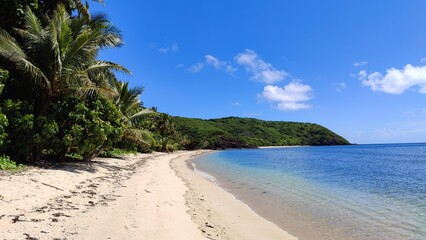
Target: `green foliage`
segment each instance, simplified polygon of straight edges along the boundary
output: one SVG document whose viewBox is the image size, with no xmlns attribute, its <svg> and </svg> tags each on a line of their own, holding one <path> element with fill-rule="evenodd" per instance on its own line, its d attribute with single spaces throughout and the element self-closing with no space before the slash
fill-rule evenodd
<svg viewBox="0 0 426 240">
<path fill-rule="evenodd" d="M 133 126 L 139 122 L 137 121 L 146 114 L 150 113 L 152 111 L 144 110 L 143 105 L 140 100 L 141 95 L 143 92 L 143 87 L 136 87 L 130 88 L 128 82 L 120 81 L 113 79 L 113 86 L 116 93 L 114 99 L 115 103 L 121 112 L 125 121 L 128 126 Z"/>
<path fill-rule="evenodd" d="M 21 85 L 19 91 L 26 89 L 32 89 L 33 93 L 28 96 L 28 100 L 35 101 L 36 114 L 41 115 L 45 114 L 51 102 L 56 98 L 66 96 L 78 96 L 84 98 L 90 96 L 99 95 L 110 97 L 115 94 L 109 82 L 114 76 L 114 71 L 130 72 L 124 67 L 112 62 L 97 60 L 96 57 L 101 49 L 120 46 L 122 42 L 121 34 L 102 14 L 91 19 L 83 18 L 72 18 L 60 4 L 45 26 L 32 10 L 27 7 L 23 28 L 8 32 L 0 29 L 0 65 L 9 71 L 13 78 L 12 83 Z"/>
<path fill-rule="evenodd" d="M 1 16 L 0 43 L 0 67 L 9 70 L 10 77 L 5 88 L 5 94 L 0 97 L 0 149 L 14 159 L 25 161 L 43 158 L 61 159 L 71 156 L 89 159 L 97 155 L 104 149 L 108 149 L 121 140 L 124 128 L 123 115 L 111 99 L 115 93 L 111 83 L 115 78 L 114 71 L 129 73 L 127 69 L 115 63 L 97 60 L 98 53 L 101 49 L 120 46 L 122 41 L 120 32 L 101 14 L 90 18 L 88 13 L 81 16 L 71 16 L 72 9 L 81 10 L 81 0 L 59 1 L 34 1 L 37 5 L 31 4 L 32 1 L 8 1 L 12 9 L 24 9 L 22 16 L 17 14 L 10 25 L 4 24 L 3 19 L 11 16 Z M 5 78 L 0 70 L 0 79 Z M 0 90 L 4 86 L 0 84 Z"/>
<path fill-rule="evenodd" d="M 10 118 L 10 124 L 8 128 L 10 135 L 10 141 L 14 143 L 8 145 L 7 152 L 16 159 L 27 160 L 33 158 L 37 159 L 42 156 L 49 156 L 55 159 L 62 159 L 68 154 L 80 155 L 84 159 L 89 159 L 96 156 L 104 149 L 110 148 L 117 142 L 121 140 L 123 132 L 123 125 L 120 113 L 114 104 L 110 101 L 102 98 L 90 100 L 81 100 L 68 98 L 55 101 L 45 116 L 34 116 L 31 112 L 31 108 L 23 102 L 18 102 L 6 101 L 6 105 L 7 113 Z"/>
<path fill-rule="evenodd" d="M 135 128 L 130 128 L 126 126 L 123 133 L 123 137 L 121 141 L 114 146 L 122 149 L 141 152 L 151 152 L 151 147 L 154 143 L 155 145 L 155 140 L 151 132 L 150 132 L 146 130 Z"/>
<path fill-rule="evenodd" d="M 346 139 L 334 133 L 328 129 L 317 124 L 306 123 L 266 121 L 250 118 L 242 118 L 232 117 L 207 120 L 175 117 L 174 120 L 178 132 L 188 137 L 190 142 L 184 147 L 188 149 L 205 148 L 232 148 L 256 146 L 273 146 L 296 145 L 309 145 L 313 146 L 322 145 L 344 145 L 349 143 Z"/>
<path fill-rule="evenodd" d="M 7 139 L 6 127 L 8 126 L 8 120 L 6 115 L 2 112 L 2 108 L 0 106 L 0 151 L 6 143 Z M 1 69 L 0 70 L 0 95 L 5 85 L 4 84 L 8 77 L 8 72 Z"/>
<path fill-rule="evenodd" d="M 114 101 L 121 113 L 124 122 L 126 126 L 124 132 L 122 141 L 115 146 L 117 147 L 129 150 L 136 150 L 142 152 L 149 152 L 151 146 L 155 144 L 155 140 L 153 134 L 145 129 L 137 127 L 141 120 L 153 112 L 151 110 L 143 108 L 143 105 L 140 100 L 141 95 L 143 91 L 143 87 L 136 87 L 130 88 L 128 82 L 119 81 L 115 79 L 112 79 L 112 84 L 116 93 Z"/>
<path fill-rule="evenodd" d="M 188 144 L 188 138 L 184 136 L 177 132 L 173 117 L 167 114 L 161 113 L 150 114 L 145 117 L 138 123 L 138 128 L 145 129 L 153 133 L 155 140 L 153 143 L 152 148 L 157 151 L 170 152 L 175 151 Z"/>
<path fill-rule="evenodd" d="M 112 148 L 115 143 L 121 140 L 123 133 L 123 124 L 120 117 L 120 113 L 117 108 L 111 101 L 102 98 L 84 101 L 73 99 L 65 99 L 57 102 L 52 105 L 52 109 L 46 117 L 55 121 L 44 124 L 44 129 L 49 129 L 41 133 L 45 139 L 49 139 L 49 143 L 44 149 L 45 152 L 58 158 L 63 158 L 67 154 L 77 154 L 83 157 L 83 159 L 90 159 L 98 155 L 104 149 Z M 44 145 L 39 142 L 38 145 Z"/>
<path fill-rule="evenodd" d="M 25 8 L 30 7 L 34 10 L 39 10 L 38 0 L 0 0 L 0 28 L 9 30 L 14 27 L 18 27 L 22 24 L 25 13 Z"/>
<path fill-rule="evenodd" d="M 0 157 L 0 169 L 4 171 L 16 171 L 24 169 L 25 167 L 24 165 L 20 164 L 19 165 L 15 162 L 11 160 L 8 156 L 3 155 L 1 156 Z"/>
<path fill-rule="evenodd" d="M 6 152 L 15 159 L 27 160 L 27 159 L 32 157 L 33 149 L 35 147 L 33 141 L 33 133 L 37 130 L 34 121 L 34 116 L 32 113 L 32 106 L 26 102 L 19 101 L 13 101 L 7 98 L 2 104 L 2 108 L 3 112 L 7 115 L 9 123 L 6 129 L 8 133 L 8 141 L 11 144 L 6 144 L 5 148 L 5 152 Z"/>
<path fill-rule="evenodd" d="M 113 157 L 122 157 L 123 155 L 132 154 L 137 154 L 137 151 L 118 149 L 119 148 L 115 148 L 108 150 L 104 151 L 103 150 L 99 156 L 102 157 L 112 158 Z"/>
<path fill-rule="evenodd" d="M 36 0 L 0 0 L 0 28 L 9 30 L 15 27 L 22 27 L 23 21 L 24 23 L 25 12 L 28 7 L 37 14 L 38 17 L 44 19 L 52 15 L 54 11 L 58 6 L 59 4 L 63 4 L 69 14 L 76 10 L 81 15 L 87 17 L 91 17 L 87 5 L 83 4 L 82 0 L 42 0 L 44 1 Z M 104 2 L 101 0 L 93 0 L 96 2 Z"/>
</svg>

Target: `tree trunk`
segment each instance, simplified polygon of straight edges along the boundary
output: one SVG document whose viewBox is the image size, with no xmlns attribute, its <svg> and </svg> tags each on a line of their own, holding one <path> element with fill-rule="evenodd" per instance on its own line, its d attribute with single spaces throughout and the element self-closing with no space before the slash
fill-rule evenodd
<svg viewBox="0 0 426 240">
<path fill-rule="evenodd" d="M 35 116 L 42 116 L 46 115 L 47 112 L 50 106 L 52 99 L 52 98 L 48 92 L 44 92 L 46 93 L 43 93 L 38 104 L 37 104 L 34 114 L 35 112 Z"/>
<path fill-rule="evenodd" d="M 95 152 L 94 153 L 84 157 L 83 160 L 87 162 L 88 162 L 94 158 L 96 158 L 103 150 L 103 148 L 101 148 Z"/>
</svg>

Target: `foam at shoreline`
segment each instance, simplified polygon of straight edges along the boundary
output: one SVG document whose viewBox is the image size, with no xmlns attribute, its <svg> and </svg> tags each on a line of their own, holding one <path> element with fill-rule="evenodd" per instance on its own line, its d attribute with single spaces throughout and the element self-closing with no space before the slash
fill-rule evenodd
<svg viewBox="0 0 426 240">
<path fill-rule="evenodd" d="M 217 179 L 213 176 L 209 174 L 206 172 L 199 170 L 194 162 L 191 162 L 192 167 L 194 172 L 204 178 L 212 182 L 217 185 L 218 185 Z"/>
</svg>

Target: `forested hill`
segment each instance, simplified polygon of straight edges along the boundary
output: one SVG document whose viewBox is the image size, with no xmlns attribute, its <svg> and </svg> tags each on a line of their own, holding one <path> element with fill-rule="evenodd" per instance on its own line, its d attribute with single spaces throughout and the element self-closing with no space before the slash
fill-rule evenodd
<svg viewBox="0 0 426 240">
<path fill-rule="evenodd" d="M 347 140 L 328 129 L 317 124 L 292 122 L 265 121 L 252 118 L 245 118 L 231 117 L 207 120 L 181 117 L 173 117 L 176 129 L 180 134 L 188 137 L 187 149 L 204 148 L 247 148 L 261 146 L 308 145 L 312 146 L 327 145 L 346 145 L 350 144 Z"/>
</svg>

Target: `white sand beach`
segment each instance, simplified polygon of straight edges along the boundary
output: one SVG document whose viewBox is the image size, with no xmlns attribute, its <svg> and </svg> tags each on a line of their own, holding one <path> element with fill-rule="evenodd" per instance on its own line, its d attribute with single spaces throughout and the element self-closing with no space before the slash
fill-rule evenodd
<svg viewBox="0 0 426 240">
<path fill-rule="evenodd" d="M 210 181 L 194 173 L 187 165 L 191 158 L 207 151 L 193 151 L 167 154 L 161 153 L 129 155 L 122 158 L 97 158 L 88 163 L 73 163 L 51 168 L 33 168 L 15 175 L 0 176 L 0 239 L 297 239 L 255 213 L 246 205 Z"/>
</svg>

